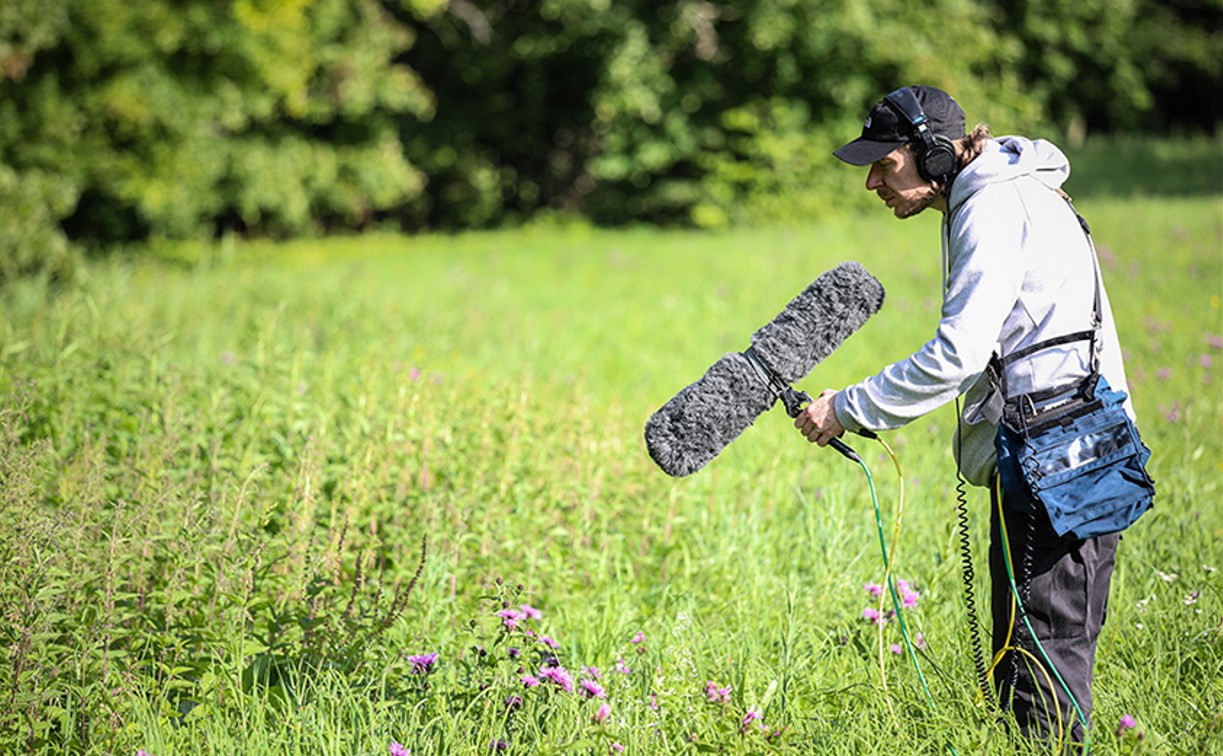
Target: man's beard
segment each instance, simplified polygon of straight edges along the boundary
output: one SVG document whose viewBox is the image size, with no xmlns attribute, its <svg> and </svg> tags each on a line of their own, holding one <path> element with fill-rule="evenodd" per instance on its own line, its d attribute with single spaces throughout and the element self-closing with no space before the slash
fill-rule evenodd
<svg viewBox="0 0 1223 756">
<path fill-rule="evenodd" d="M 908 199 L 903 207 L 897 207 L 895 211 L 896 217 L 900 219 L 906 219 L 917 215 L 932 205 L 938 196 L 937 190 L 933 187 L 925 187 L 917 191 L 921 192 L 914 198 Z"/>
</svg>

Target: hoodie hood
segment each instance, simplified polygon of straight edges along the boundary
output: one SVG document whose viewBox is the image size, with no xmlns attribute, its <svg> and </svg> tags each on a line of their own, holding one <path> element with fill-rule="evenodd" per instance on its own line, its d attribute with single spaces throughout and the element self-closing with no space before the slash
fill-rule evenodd
<svg viewBox="0 0 1223 756">
<path fill-rule="evenodd" d="M 949 204 L 950 212 L 954 213 L 968 198 L 987 185 L 1011 181 L 1026 177 L 1033 178 L 1051 189 L 1059 189 L 1068 177 L 1070 172 L 1068 159 L 1058 147 L 1044 139 L 1032 140 L 1016 136 L 1003 136 L 990 141 L 981 154 L 967 166 L 956 178 L 952 186 Z"/>
</svg>

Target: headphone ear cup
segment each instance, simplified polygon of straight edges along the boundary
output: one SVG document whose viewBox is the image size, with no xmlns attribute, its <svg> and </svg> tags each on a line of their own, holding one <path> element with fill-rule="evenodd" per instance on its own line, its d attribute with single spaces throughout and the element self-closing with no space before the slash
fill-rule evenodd
<svg viewBox="0 0 1223 756">
<path fill-rule="evenodd" d="M 954 147 L 950 139 L 941 135 L 933 135 L 932 143 L 926 145 L 918 162 L 921 174 L 926 180 L 943 182 L 950 176 L 956 172 L 957 162 Z"/>
</svg>

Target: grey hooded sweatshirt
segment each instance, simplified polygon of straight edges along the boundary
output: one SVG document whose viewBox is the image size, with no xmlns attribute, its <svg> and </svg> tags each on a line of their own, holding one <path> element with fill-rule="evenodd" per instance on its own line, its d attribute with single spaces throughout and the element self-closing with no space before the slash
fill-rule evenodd
<svg viewBox="0 0 1223 756">
<path fill-rule="evenodd" d="M 1049 141 L 1003 136 L 993 141 L 955 178 L 942 224 L 943 300 L 940 322 L 934 337 L 910 357 L 890 365 L 877 374 L 838 393 L 834 406 L 840 423 L 848 429 L 894 430 L 966 393 L 967 408 L 952 447 L 964 477 L 976 485 L 987 485 L 995 468 L 995 426 L 972 411 L 991 389 L 985 370 L 993 352 L 1005 355 L 1040 341 L 1091 328 L 1096 273 L 1091 246 L 1068 203 L 1056 191 L 1070 174 L 1065 155 Z M 1082 341 L 1043 350 L 1007 366 L 1006 387 L 1011 396 L 1065 384 L 1090 372 L 1089 342 Z M 1108 298 L 1101 281 L 1102 321 L 1098 342 L 1100 371 L 1113 389 L 1128 392 L 1122 358 Z M 1128 399 L 1125 410 L 1134 416 Z"/>
</svg>

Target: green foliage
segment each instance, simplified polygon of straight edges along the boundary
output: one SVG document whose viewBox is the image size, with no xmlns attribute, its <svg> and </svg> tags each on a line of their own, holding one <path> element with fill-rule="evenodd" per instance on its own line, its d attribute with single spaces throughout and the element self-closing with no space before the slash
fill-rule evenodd
<svg viewBox="0 0 1223 756">
<path fill-rule="evenodd" d="M 292 234 L 331 227 L 360 228 L 420 194 L 425 178 L 407 159 L 396 132 L 400 118 L 429 118 L 433 97 L 412 71 L 395 60 L 413 42 L 412 28 L 396 22 L 373 0 L 237 2 L 223 6 L 205 2 L 22 2 L 0 14 L 0 158 L 5 185 L 24 199 L 21 228 L 36 228 L 62 246 L 63 235 L 89 245 L 153 238 L 189 238 L 228 227 L 263 233 Z M 41 261 L 53 268 L 62 254 L 29 231 L 0 249 L 5 268 L 26 269 Z"/>
<path fill-rule="evenodd" d="M 76 254 L 57 222 L 70 213 L 77 200 L 76 191 L 71 181 L 60 176 L 50 176 L 37 168 L 21 174 L 0 163 L 0 205 L 5 211 L 5 221 L 0 228 L 0 284 L 32 273 L 44 273 L 54 278 L 67 278 L 75 267 Z"/>
<path fill-rule="evenodd" d="M 18 220 L 0 249 L 4 277 L 42 270 L 63 278 L 67 243 L 88 251 L 137 242 L 236 234 L 277 237 L 370 228 L 461 229 L 517 224 L 541 212 L 569 214 L 604 224 L 647 222 L 705 227 L 801 220 L 860 206 L 859 177 L 828 154 L 858 131 L 864 111 L 884 93 L 902 83 L 934 83 L 956 94 L 973 122 L 990 122 L 999 134 L 1042 130 L 1073 145 L 1098 132 L 1212 132 L 1220 119 L 1223 10 L 1217 1 L 1185 4 L 1151 0 L 1092 0 L 1076 3 L 999 0 L 934 0 L 917 13 L 902 0 L 795 0 L 791 2 L 545 0 L 537 3 L 472 0 L 247 0 L 125 3 L 118 0 L 13 0 L 0 9 L 0 156 L 5 206 Z"/>
<path fill-rule="evenodd" d="M 604 231 L 576 224 L 443 236 L 389 236 L 198 249 L 167 264 L 150 259 L 85 261 L 75 286 L 56 289 L 37 277 L 0 290 L 0 640 L 0 751 L 46 753 L 382 753 L 396 740 L 419 754 L 482 751 L 501 738 L 516 752 L 605 751 L 613 741 L 643 753 L 675 751 L 897 753 L 953 745 L 959 753 L 1048 753 L 1048 745 L 1018 742 L 987 708 L 975 706 L 952 516 L 951 408 L 888 435 L 903 465 L 906 506 L 894 573 L 920 590 L 921 604 L 905 620 L 929 645 L 920 653 L 938 710 L 930 711 L 891 623 L 880 637 L 861 612 L 876 601 L 861 588 L 883 574 L 869 496 L 858 468 L 800 441 L 787 418 L 770 411 L 702 472 L 679 481 L 662 476 L 642 449 L 641 429 L 650 412 L 763 323 L 815 275 L 848 258 L 862 261 L 888 288 L 887 306 L 803 383 L 809 392 L 858 380 L 928 340 L 937 319 L 939 274 L 936 218 L 899 221 L 878 219 L 714 232 Z M 1218 640 L 1223 439 L 1218 389 L 1223 352 L 1218 195 L 1204 198 L 1079 200 L 1097 240 L 1159 499 L 1122 542 L 1098 657 L 1093 742 L 1099 752 L 1217 751 L 1223 667 Z M 600 702 L 520 683 L 553 653 L 577 678 L 586 664 L 601 668 L 611 716 L 594 723 Z M 899 492 L 888 458 L 866 441 L 855 441 L 874 473 L 889 532 Z M 557 650 L 505 629 L 498 612 L 527 602 L 544 613 L 523 625 L 558 641 Z M 970 497 L 980 596 L 984 590 L 985 495 Z M 1135 716 L 1145 740 L 1111 735 L 1122 713 Z M 742 717 L 756 706 L 769 729 L 741 732 Z M 440 654 L 429 674 L 417 674 L 411 655 Z M 731 689 L 726 701 L 707 700 L 706 681 Z"/>
<path fill-rule="evenodd" d="M 727 4 L 676 3 L 656 11 L 666 26 L 651 26 L 655 7 L 641 8 L 641 17 L 632 19 L 594 97 L 602 151 L 591 163 L 592 174 L 601 181 L 592 213 L 613 221 L 638 216 L 658 221 L 683 220 L 712 225 L 806 217 L 813 212 L 855 206 L 858 178 L 829 156 L 829 151 L 858 132 L 863 112 L 898 81 L 926 81 L 954 91 L 977 116 L 1032 121 L 1039 113 L 1039 101 L 1023 92 L 998 58 L 1009 46 L 979 20 L 972 6 L 957 1 L 937 3 L 915 18 L 904 5 L 846 3 L 832 8 L 823 3 Z M 933 49 L 939 34 L 963 40 L 953 51 Z"/>
<path fill-rule="evenodd" d="M 1212 130 L 1223 115 L 1223 58 L 1217 52 L 1223 44 L 1223 3 L 1213 0 L 1181 3 L 1164 0 L 1090 0 L 1068 3 L 1046 0 L 997 0 L 994 4 L 1000 28 L 1006 28 L 1019 44 L 1015 68 L 1029 91 L 1037 95 L 1053 121 L 1075 130 L 1151 133 L 1157 129 Z"/>
</svg>

